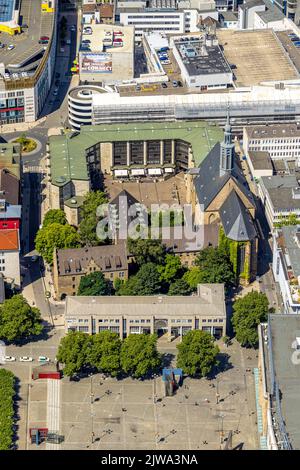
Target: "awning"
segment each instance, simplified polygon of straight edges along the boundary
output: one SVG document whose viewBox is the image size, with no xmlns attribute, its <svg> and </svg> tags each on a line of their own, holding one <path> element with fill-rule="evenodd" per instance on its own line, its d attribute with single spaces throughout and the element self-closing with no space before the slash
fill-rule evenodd
<svg viewBox="0 0 300 470">
<path fill-rule="evenodd" d="M 114 170 L 114 175 L 117 176 L 128 176 L 128 170 Z"/>
<path fill-rule="evenodd" d="M 159 168 L 155 168 L 151 169 L 152 168 L 148 169 L 148 174 L 151 175 L 160 175 L 162 174 L 162 170 Z"/>
<path fill-rule="evenodd" d="M 173 173 L 174 171 L 174 169 L 172 168 L 166 168 L 164 169 L 165 173 Z"/>
<path fill-rule="evenodd" d="M 131 175 L 145 175 L 145 169 L 132 169 L 131 171 Z"/>
</svg>

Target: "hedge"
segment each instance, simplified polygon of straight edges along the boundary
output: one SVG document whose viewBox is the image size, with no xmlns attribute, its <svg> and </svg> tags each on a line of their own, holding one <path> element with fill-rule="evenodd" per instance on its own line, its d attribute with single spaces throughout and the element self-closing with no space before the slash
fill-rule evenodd
<svg viewBox="0 0 300 470">
<path fill-rule="evenodd" d="M 7 450 L 11 449 L 13 437 L 14 413 L 14 404 L 13 400 L 15 393 L 14 387 L 15 383 L 15 378 L 13 374 L 9 371 L 4 369 L 0 369 L 0 450 Z"/>
</svg>

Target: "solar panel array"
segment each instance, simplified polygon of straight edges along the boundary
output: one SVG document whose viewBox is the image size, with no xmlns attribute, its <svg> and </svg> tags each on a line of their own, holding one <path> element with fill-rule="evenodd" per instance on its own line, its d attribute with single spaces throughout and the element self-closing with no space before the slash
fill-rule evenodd
<svg viewBox="0 0 300 470">
<path fill-rule="evenodd" d="M 14 0 L 0 0 L 0 22 L 7 22 L 12 21 L 15 2 Z"/>
</svg>

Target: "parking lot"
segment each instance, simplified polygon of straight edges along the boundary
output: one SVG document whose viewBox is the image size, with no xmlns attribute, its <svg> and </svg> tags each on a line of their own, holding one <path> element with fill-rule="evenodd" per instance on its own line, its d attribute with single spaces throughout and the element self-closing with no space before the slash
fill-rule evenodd
<svg viewBox="0 0 300 470">
<path fill-rule="evenodd" d="M 173 397 L 164 397 L 161 377 L 151 380 L 140 381 L 129 378 L 118 380 L 104 377 L 100 374 L 84 378 L 77 382 L 65 378 L 60 381 L 60 432 L 64 437 L 64 443 L 60 445 L 61 449 L 71 450 L 106 449 L 195 449 L 220 449 L 221 441 L 227 438 L 229 431 L 233 432 L 232 446 L 247 449 L 257 448 L 253 367 L 257 364 L 256 351 L 243 350 L 235 343 L 228 348 L 220 345 L 224 353 L 229 355 L 228 360 L 223 359 L 229 368 L 211 380 L 186 378 L 182 386 Z M 45 427 L 46 411 L 47 383 L 41 379 L 31 383 L 28 428 L 37 426 Z M 46 448 L 44 443 L 39 446 L 28 444 L 28 449 L 36 450 Z M 171 345 L 163 352 L 174 352 Z"/>
</svg>

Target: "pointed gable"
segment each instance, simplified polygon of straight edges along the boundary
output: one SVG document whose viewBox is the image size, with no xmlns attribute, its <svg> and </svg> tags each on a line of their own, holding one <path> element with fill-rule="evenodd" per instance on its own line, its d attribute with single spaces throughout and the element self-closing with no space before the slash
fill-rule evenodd
<svg viewBox="0 0 300 470">
<path fill-rule="evenodd" d="M 221 207 L 219 211 L 220 218 L 224 229 L 225 235 L 229 238 L 235 241 L 248 241 L 254 239 L 257 235 L 253 220 L 250 214 L 237 194 L 233 189 Z"/>
</svg>

